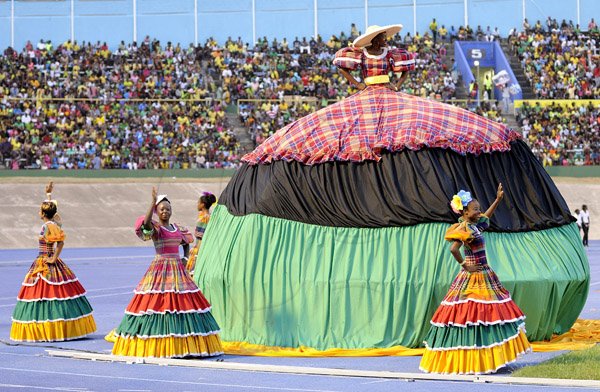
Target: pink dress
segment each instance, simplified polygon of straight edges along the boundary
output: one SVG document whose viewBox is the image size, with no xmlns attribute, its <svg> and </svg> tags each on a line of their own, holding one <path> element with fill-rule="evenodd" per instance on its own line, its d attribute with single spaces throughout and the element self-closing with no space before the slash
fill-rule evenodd
<svg viewBox="0 0 600 392">
<path fill-rule="evenodd" d="M 146 231 L 142 229 L 143 216 L 136 226 L 136 234 L 143 240 L 152 240 L 157 253 L 153 261 L 134 291 L 134 296 L 127 307 L 124 318 L 115 332 L 116 338 L 112 353 L 116 355 L 150 357 L 165 357 L 170 358 L 194 356 L 211 356 L 223 354 L 219 333 L 219 328 L 210 311 L 210 305 L 187 271 L 179 255 L 179 245 L 193 242 L 193 237 L 188 230 L 175 224 L 167 228 L 152 222 L 152 230 Z"/>
</svg>

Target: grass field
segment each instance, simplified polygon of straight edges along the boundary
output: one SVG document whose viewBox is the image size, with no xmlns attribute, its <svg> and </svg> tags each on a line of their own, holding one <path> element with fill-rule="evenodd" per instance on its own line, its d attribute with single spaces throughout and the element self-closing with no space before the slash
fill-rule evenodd
<svg viewBox="0 0 600 392">
<path fill-rule="evenodd" d="M 597 345 L 590 349 L 579 351 L 575 351 L 561 355 L 538 365 L 530 366 L 515 371 L 511 376 L 518 377 L 551 378 L 568 379 L 596 380 L 600 380 L 600 345 Z"/>
</svg>

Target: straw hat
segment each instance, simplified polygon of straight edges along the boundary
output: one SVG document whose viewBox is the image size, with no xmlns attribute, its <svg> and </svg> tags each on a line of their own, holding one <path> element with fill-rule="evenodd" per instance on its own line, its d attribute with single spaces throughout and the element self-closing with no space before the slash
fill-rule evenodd
<svg viewBox="0 0 600 392">
<path fill-rule="evenodd" d="M 362 47 L 369 46 L 373 38 L 378 35 L 385 32 L 388 37 L 390 37 L 396 34 L 402 29 L 403 25 L 399 24 L 394 25 L 390 25 L 384 26 L 372 25 L 367 28 L 365 33 L 359 36 L 354 40 L 353 45 L 355 47 Z"/>
</svg>

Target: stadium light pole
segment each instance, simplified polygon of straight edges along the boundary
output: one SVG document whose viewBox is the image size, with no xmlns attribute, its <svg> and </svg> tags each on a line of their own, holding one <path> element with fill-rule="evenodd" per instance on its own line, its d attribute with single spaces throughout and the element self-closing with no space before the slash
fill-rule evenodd
<svg viewBox="0 0 600 392">
<path fill-rule="evenodd" d="M 526 18 L 526 0 L 522 0 L 522 22 L 523 24 Z"/>
<path fill-rule="evenodd" d="M 580 16 L 580 0 L 577 0 L 576 3 L 576 8 L 577 24 L 579 24 L 581 27 Z"/>
<path fill-rule="evenodd" d="M 74 22 L 74 0 L 71 0 L 70 5 L 70 36 L 71 44 L 73 44 L 75 39 Z"/>
<path fill-rule="evenodd" d="M 198 46 L 198 0 L 194 0 L 194 45 L 197 46 Z"/>
<path fill-rule="evenodd" d="M 11 0 L 11 7 L 10 26 L 10 36 L 11 46 L 14 50 L 14 4 L 15 0 Z"/>
<path fill-rule="evenodd" d="M 137 2 L 136 0 L 132 0 L 133 2 L 133 41 L 136 42 L 137 42 Z"/>
<path fill-rule="evenodd" d="M 366 30 L 368 26 L 368 0 L 365 0 L 364 5 L 364 12 L 365 22 L 365 26 L 364 30 L 366 31 Z"/>
<path fill-rule="evenodd" d="M 253 41 L 253 45 L 256 45 L 257 40 L 256 37 L 256 6 L 255 1 L 257 0 L 252 0 L 252 13 L 251 11 L 252 17 L 252 29 Z"/>
<path fill-rule="evenodd" d="M 468 26 L 469 23 L 468 18 L 468 0 L 464 0 L 464 19 L 465 27 Z"/>
<path fill-rule="evenodd" d="M 417 28 L 417 5 L 416 1 L 418 0 L 413 0 L 413 37 L 416 36 Z"/>
<path fill-rule="evenodd" d="M 314 0 L 313 3 L 313 10 L 314 30 L 314 37 L 316 41 L 316 39 L 318 35 L 318 0 Z"/>
</svg>

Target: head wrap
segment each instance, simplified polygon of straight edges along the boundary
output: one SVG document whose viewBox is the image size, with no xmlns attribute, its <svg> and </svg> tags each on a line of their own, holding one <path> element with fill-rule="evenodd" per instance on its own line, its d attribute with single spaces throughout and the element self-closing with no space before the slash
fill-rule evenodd
<svg viewBox="0 0 600 392">
<path fill-rule="evenodd" d="M 464 209 L 473 199 L 470 192 L 465 191 L 461 190 L 455 195 L 454 195 L 450 203 L 452 209 L 455 213 L 460 214 Z"/>
<path fill-rule="evenodd" d="M 155 204 L 155 206 L 158 206 L 162 201 L 166 201 L 170 203 L 170 201 L 168 199 L 166 194 L 162 194 L 157 196 L 157 200 Z"/>
</svg>

